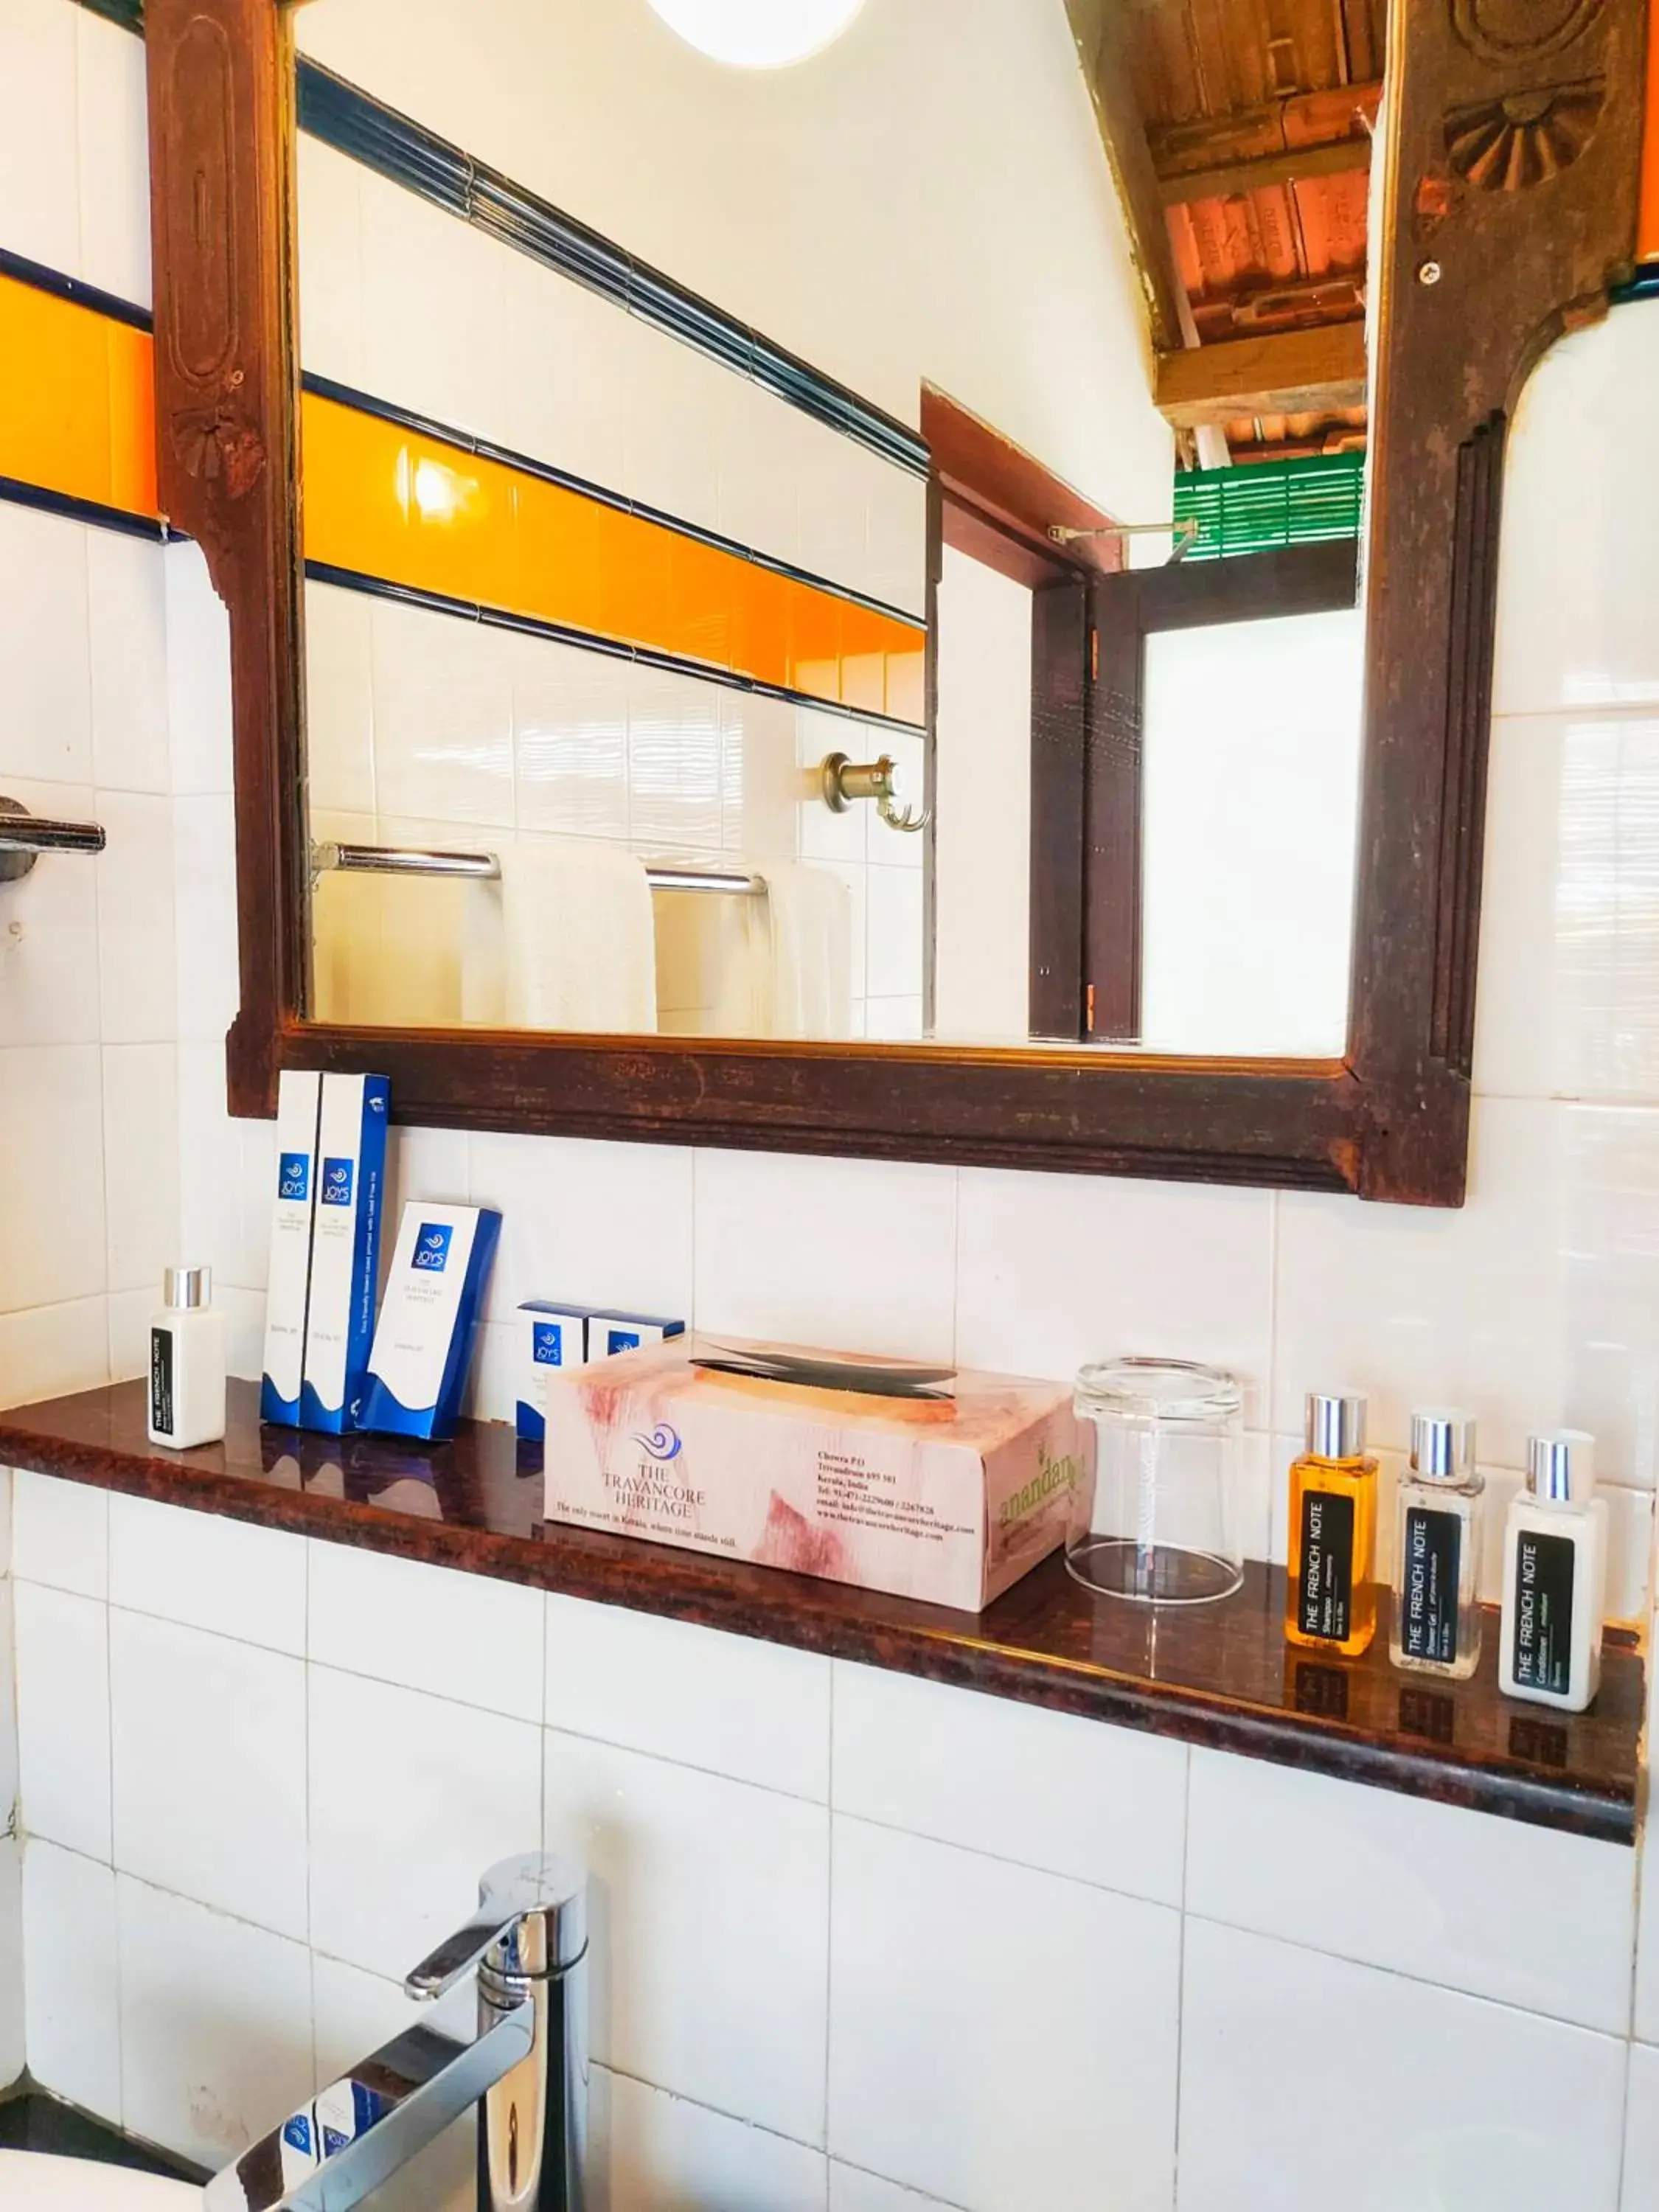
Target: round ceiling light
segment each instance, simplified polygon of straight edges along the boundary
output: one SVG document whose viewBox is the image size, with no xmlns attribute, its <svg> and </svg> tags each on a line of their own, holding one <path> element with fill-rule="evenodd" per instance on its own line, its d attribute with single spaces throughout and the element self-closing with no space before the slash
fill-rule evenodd
<svg viewBox="0 0 1659 2212">
<path fill-rule="evenodd" d="M 847 29 L 863 6 L 863 0 L 648 0 L 655 13 L 683 40 L 712 58 L 732 65 L 758 69 L 781 67 L 799 62 L 825 48 Z"/>
</svg>

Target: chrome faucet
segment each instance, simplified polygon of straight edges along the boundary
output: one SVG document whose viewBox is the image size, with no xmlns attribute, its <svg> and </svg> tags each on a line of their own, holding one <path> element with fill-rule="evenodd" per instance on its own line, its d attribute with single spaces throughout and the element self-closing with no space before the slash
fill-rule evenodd
<svg viewBox="0 0 1659 2212">
<path fill-rule="evenodd" d="M 349 2212 L 477 2103 L 478 2212 L 583 2212 L 586 2124 L 586 1872 L 575 1860 L 534 1854 L 499 1863 L 482 1879 L 477 1913 L 410 1973 L 404 1988 L 415 1999 L 437 2000 L 477 1966 L 477 2033 L 470 2043 L 422 2023 L 413 2026 L 370 2055 L 216 2176 L 204 2191 L 203 2212 Z"/>
</svg>

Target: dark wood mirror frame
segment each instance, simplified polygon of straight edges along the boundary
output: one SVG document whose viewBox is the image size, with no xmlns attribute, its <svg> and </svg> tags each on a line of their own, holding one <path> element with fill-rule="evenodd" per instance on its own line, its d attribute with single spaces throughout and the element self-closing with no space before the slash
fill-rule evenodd
<svg viewBox="0 0 1659 2212">
<path fill-rule="evenodd" d="M 269 1116 L 283 1066 L 378 1069 L 391 1076 L 397 1118 L 415 1123 L 1349 1190 L 1368 1198 L 1451 1206 L 1464 1197 L 1499 514 L 1505 424 L 1524 376 L 1557 335 L 1599 314 L 1634 253 L 1646 0 L 1393 0 L 1386 214 L 1371 264 L 1379 284 L 1362 810 L 1349 1051 L 1340 1062 L 1237 1062 L 1073 1050 L 721 1042 L 349 1030 L 304 1020 L 307 848 L 301 813 L 302 632 L 294 257 L 295 68 L 289 9 L 274 0 L 146 0 L 161 500 L 172 524 L 198 538 L 231 618 L 241 1005 L 228 1044 L 230 1110 Z M 1506 167 L 1463 160 L 1497 130 L 1518 149 Z M 1095 737 L 1086 685 L 1071 705 L 1080 745 Z M 1557 101 L 1571 114 L 1571 132 L 1549 130 Z"/>
</svg>

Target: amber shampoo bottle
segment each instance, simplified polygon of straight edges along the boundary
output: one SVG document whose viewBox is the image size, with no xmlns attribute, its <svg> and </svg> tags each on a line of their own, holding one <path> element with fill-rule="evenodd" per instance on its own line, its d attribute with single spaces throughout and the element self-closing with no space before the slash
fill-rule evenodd
<svg viewBox="0 0 1659 2212">
<path fill-rule="evenodd" d="M 1288 1577 L 1285 1634 L 1291 1644 L 1351 1657 L 1366 1651 L 1375 1633 L 1378 1612 L 1375 1571 L 1377 1461 L 1365 1454 L 1366 1400 L 1363 1395 L 1310 1393 L 1306 1401 L 1305 1452 L 1292 1463 L 1290 1477 Z"/>
</svg>

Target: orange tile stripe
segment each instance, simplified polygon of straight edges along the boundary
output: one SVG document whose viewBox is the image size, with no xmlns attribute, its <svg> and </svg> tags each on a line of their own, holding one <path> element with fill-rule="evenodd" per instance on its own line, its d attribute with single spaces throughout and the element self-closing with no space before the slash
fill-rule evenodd
<svg viewBox="0 0 1659 2212">
<path fill-rule="evenodd" d="M 137 515 L 156 514 L 152 343 L 148 332 L 7 276 L 0 277 L 0 475 L 64 496 Z"/>
<path fill-rule="evenodd" d="M 525 471 L 312 392 L 302 402 L 307 559 L 662 652 L 786 690 L 906 720 L 921 722 L 922 629 Z"/>
<path fill-rule="evenodd" d="M 1647 87 L 1641 206 L 1638 225 L 1638 257 L 1644 259 L 1659 258 L 1659 0 L 1650 0 L 1647 68 Z"/>
<path fill-rule="evenodd" d="M 923 629 L 524 471 L 322 396 L 307 392 L 302 401 L 305 558 L 311 562 L 675 656 L 800 695 L 914 723 L 921 722 Z M 0 473 L 48 491 L 139 515 L 156 514 L 150 336 L 144 331 L 12 277 L 0 276 Z"/>
</svg>

